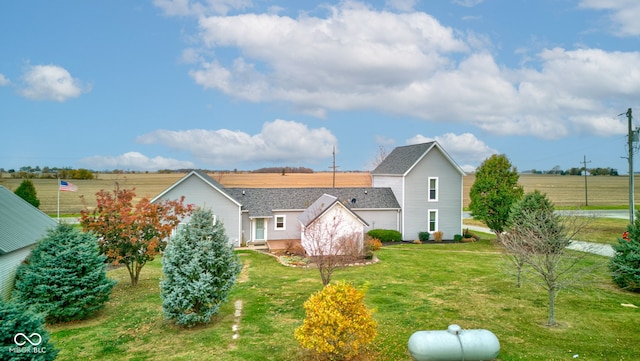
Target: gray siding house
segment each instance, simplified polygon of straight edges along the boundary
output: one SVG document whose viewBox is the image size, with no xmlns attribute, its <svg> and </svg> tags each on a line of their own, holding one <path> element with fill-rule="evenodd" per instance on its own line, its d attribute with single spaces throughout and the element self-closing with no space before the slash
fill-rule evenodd
<svg viewBox="0 0 640 361">
<path fill-rule="evenodd" d="M 4 187 L 0 185 L 0 299 L 5 301 L 9 299 L 14 286 L 15 272 L 19 265 L 29 254 L 33 246 L 46 235 L 47 231 L 57 225 L 56 221 Z"/>
<path fill-rule="evenodd" d="M 222 221 L 230 241 L 235 247 L 244 244 L 267 244 L 271 247 L 282 248 L 283 242 L 300 241 L 302 226 L 299 217 L 323 196 L 334 197 L 344 206 L 363 221 L 365 232 L 371 229 L 391 229 L 401 231 L 405 240 L 418 239 L 418 231 L 443 231 L 446 238 L 452 239 L 453 235 L 461 233 L 462 221 L 462 179 L 464 172 L 436 142 L 397 147 L 388 156 L 372 173 L 373 187 L 307 188 L 226 188 L 203 171 L 193 170 L 151 201 L 178 199 L 184 195 L 186 203 L 211 210 L 216 220 Z"/>
<path fill-rule="evenodd" d="M 390 187 L 397 199 L 402 210 L 399 230 L 402 234 L 404 240 L 418 239 L 418 232 L 430 232 L 443 231 L 445 239 L 452 239 L 453 235 L 461 233 L 462 225 L 463 180 L 464 172 L 439 144 L 435 141 L 426 143 L 397 147 L 372 172 L 372 187 Z"/>
</svg>

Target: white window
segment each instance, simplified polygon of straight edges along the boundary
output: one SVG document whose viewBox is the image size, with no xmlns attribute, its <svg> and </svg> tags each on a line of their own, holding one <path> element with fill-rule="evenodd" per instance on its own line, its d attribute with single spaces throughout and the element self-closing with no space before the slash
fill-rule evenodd
<svg viewBox="0 0 640 361">
<path fill-rule="evenodd" d="M 181 222 L 174 228 L 173 229 L 170 237 L 172 238 L 174 237 L 182 230 L 188 225 L 188 222 Z"/>
<path fill-rule="evenodd" d="M 438 210 L 429 210 L 428 213 L 428 231 L 431 233 L 436 232 L 438 229 Z"/>
<path fill-rule="evenodd" d="M 275 218 L 275 230 L 285 230 L 286 228 L 286 216 L 284 215 L 276 215 Z"/>
<path fill-rule="evenodd" d="M 429 201 L 433 202 L 438 201 L 438 178 L 436 177 L 429 177 L 428 182 L 428 201 Z"/>
</svg>

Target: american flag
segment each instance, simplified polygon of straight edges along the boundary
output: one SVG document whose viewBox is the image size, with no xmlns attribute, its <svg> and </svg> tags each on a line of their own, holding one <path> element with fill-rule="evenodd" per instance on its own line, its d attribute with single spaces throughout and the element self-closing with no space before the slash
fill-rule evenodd
<svg viewBox="0 0 640 361">
<path fill-rule="evenodd" d="M 60 181 L 59 191 L 69 191 L 74 192 L 78 190 L 78 187 L 72 183 L 61 180 Z"/>
</svg>

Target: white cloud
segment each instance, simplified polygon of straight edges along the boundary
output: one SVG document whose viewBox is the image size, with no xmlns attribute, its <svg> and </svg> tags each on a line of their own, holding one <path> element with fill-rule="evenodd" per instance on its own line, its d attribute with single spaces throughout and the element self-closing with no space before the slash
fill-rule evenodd
<svg viewBox="0 0 640 361">
<path fill-rule="evenodd" d="M 620 36 L 635 36 L 640 35 L 640 22 L 637 20 L 640 19 L 640 3 L 636 0 L 581 0 L 579 7 L 600 10 L 608 11 L 608 17 L 612 24 L 613 32 Z"/>
<path fill-rule="evenodd" d="M 2 74 L 0 74 L 0 86 L 5 86 L 9 84 L 10 84 L 10 80 L 7 78 Z"/>
<path fill-rule="evenodd" d="M 84 92 L 90 91 L 90 87 L 84 85 L 77 79 L 73 78 L 67 70 L 62 67 L 55 65 L 37 65 L 30 66 L 23 76 L 24 87 L 19 92 L 25 97 L 36 100 L 51 100 L 63 102 L 71 98 L 75 98 L 79 96 Z"/>
<path fill-rule="evenodd" d="M 531 135 L 546 139 L 557 139 L 578 133 L 589 133 L 605 136 L 625 133 L 621 120 L 608 120 L 604 127 L 599 122 L 625 110 L 630 102 L 640 97 L 640 52 L 609 52 L 599 49 L 546 49 L 531 57 L 521 68 L 510 68 L 498 62 L 492 53 L 495 49 L 487 35 L 461 31 L 444 26 L 429 14 L 413 11 L 400 13 L 378 10 L 359 2 L 346 1 L 328 7 L 326 16 L 300 15 L 296 17 L 280 16 L 273 13 L 199 17 L 201 46 L 189 49 L 184 55 L 194 64 L 189 75 L 201 86 L 250 102 L 286 102 L 299 112 L 322 118 L 331 110 L 371 110 L 432 121 L 467 123 L 492 134 L 507 135 Z M 481 2 L 477 1 L 457 1 L 461 5 L 474 6 Z M 231 60 L 222 55 L 229 47 L 235 55 Z M 597 4 L 596 0 L 586 1 L 582 4 Z"/>
<path fill-rule="evenodd" d="M 284 100 L 294 103 L 299 108 L 310 108 L 316 113 L 318 108 L 349 109 L 366 107 L 379 102 L 388 92 L 401 90 L 411 85 L 419 73 L 428 76 L 438 69 L 449 66 L 451 61 L 440 54 L 468 51 L 466 44 L 455 36 L 452 29 L 440 25 L 437 20 L 425 13 L 399 14 L 375 11 L 359 3 L 347 2 L 332 8 L 327 18 L 304 16 L 294 18 L 269 14 L 246 14 L 235 16 L 201 18 L 200 24 L 203 43 L 210 48 L 223 47 L 238 47 L 242 55 L 226 66 L 217 59 L 203 62 L 200 68 L 192 71 L 191 76 L 201 85 L 250 101 L 273 101 Z"/>
<path fill-rule="evenodd" d="M 116 156 L 95 156 L 84 158 L 79 161 L 81 164 L 85 164 L 93 169 L 116 169 L 127 170 L 150 171 L 155 171 L 165 169 L 186 169 L 195 168 L 194 163 L 187 161 L 183 161 L 159 156 L 151 158 L 138 152 L 129 152 Z"/>
<path fill-rule="evenodd" d="M 240 163 L 267 162 L 311 162 L 331 156 L 333 150 L 333 146 L 337 144 L 337 139 L 330 131 L 324 128 L 310 129 L 304 124 L 292 121 L 280 120 L 264 123 L 260 133 L 253 135 L 244 132 L 225 129 L 212 130 L 196 129 L 180 131 L 162 130 L 157 130 L 138 137 L 137 141 L 144 144 L 161 144 L 174 149 L 188 152 L 193 156 L 212 166 L 236 166 Z"/>
<path fill-rule="evenodd" d="M 482 141 L 477 138 L 474 134 L 468 133 L 459 134 L 447 133 L 440 136 L 430 137 L 419 134 L 407 140 L 405 144 L 414 144 L 437 141 L 447 152 L 461 167 L 466 172 L 471 172 L 484 160 L 494 154 L 498 154 L 498 151 L 490 147 Z"/>
</svg>

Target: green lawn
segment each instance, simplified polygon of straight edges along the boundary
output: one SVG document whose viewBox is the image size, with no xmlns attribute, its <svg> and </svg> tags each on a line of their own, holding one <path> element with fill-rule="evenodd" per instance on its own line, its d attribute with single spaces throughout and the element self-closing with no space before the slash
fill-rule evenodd
<svg viewBox="0 0 640 361">
<path fill-rule="evenodd" d="M 391 360 L 410 360 L 406 347 L 409 336 L 417 330 L 442 330 L 455 323 L 466 329 L 485 328 L 496 334 L 501 344 L 499 360 L 569 360 L 577 353 L 580 360 L 637 360 L 640 329 L 640 309 L 620 306 L 625 303 L 640 306 L 640 295 L 617 290 L 607 275 L 606 258 L 589 255 L 584 264 L 598 266 L 584 286 L 561 292 L 556 302 L 556 318 L 560 325 L 553 328 L 546 327 L 547 303 L 546 292 L 527 281 L 521 289 L 514 287 L 515 279 L 505 274 L 501 253 L 489 240 L 471 244 L 414 245 L 406 244 L 385 247 L 377 252 L 380 262 L 373 265 L 340 269 L 334 275 L 333 280 L 345 279 L 360 287 L 368 287 L 365 303 L 374 310 L 380 336 L 364 359 Z M 156 260 L 143 268 L 138 287 L 132 288 L 128 283 L 128 275 L 125 269 L 110 271 L 109 276 L 120 280 L 106 308 L 90 320 L 49 327 L 53 340 L 60 349 L 58 360 L 102 359 L 119 360 L 301 360 L 306 356 L 293 338 L 293 330 L 300 325 L 304 316 L 303 302 L 322 286 L 317 270 L 285 267 L 271 256 L 251 251 L 240 251 L 240 255 L 245 267 L 241 278 L 221 312 L 210 324 L 192 329 L 183 329 L 163 320 L 158 286 L 161 275 L 160 261 Z M 234 305 L 235 300 L 243 300 L 239 339 L 233 341 Z"/>
</svg>

